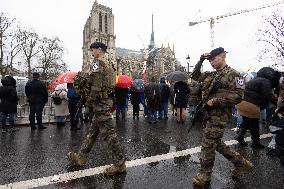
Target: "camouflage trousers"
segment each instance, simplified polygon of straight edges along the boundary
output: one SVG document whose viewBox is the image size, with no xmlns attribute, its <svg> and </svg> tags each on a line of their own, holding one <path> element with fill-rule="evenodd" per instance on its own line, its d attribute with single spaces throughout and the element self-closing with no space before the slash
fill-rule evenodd
<svg viewBox="0 0 284 189">
<path fill-rule="evenodd" d="M 92 122 L 90 126 L 86 136 L 83 142 L 79 151 L 79 155 L 85 157 L 87 157 L 100 133 L 103 139 L 103 140 L 107 142 L 110 149 L 111 149 L 112 153 L 113 164 L 116 165 L 122 165 L 125 161 L 126 159 L 122 148 L 118 140 L 116 132 L 113 127 L 113 125 L 111 119 L 110 106 L 108 105 L 113 103 L 110 103 L 109 99 L 105 99 L 107 100 L 102 100 L 94 105 Z"/>
<path fill-rule="evenodd" d="M 203 122 L 202 138 L 201 149 L 201 155 L 200 160 L 201 166 L 200 173 L 205 174 L 209 176 L 211 176 L 213 167 L 214 166 L 215 156 L 215 151 L 219 152 L 221 154 L 230 161 L 236 166 L 241 165 L 244 163 L 245 159 L 237 152 L 233 150 L 222 141 L 222 138 L 224 133 L 226 122 L 221 120 L 220 117 L 210 117 L 208 120 Z"/>
</svg>

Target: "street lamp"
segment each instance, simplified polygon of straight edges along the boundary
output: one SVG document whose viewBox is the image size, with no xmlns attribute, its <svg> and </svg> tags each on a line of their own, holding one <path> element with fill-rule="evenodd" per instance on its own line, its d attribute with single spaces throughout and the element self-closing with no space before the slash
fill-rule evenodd
<svg viewBox="0 0 284 189">
<path fill-rule="evenodd" d="M 186 58 L 187 62 L 188 68 L 187 72 L 189 73 L 189 68 L 190 60 L 190 56 L 188 54 Z"/>
</svg>

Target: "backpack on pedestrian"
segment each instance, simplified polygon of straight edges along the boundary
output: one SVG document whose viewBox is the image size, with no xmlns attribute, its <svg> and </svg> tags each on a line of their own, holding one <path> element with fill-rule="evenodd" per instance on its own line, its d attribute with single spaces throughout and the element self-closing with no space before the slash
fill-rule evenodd
<svg viewBox="0 0 284 189">
<path fill-rule="evenodd" d="M 60 105 L 62 102 L 62 98 L 59 96 L 61 92 L 57 94 L 56 91 L 53 97 L 52 95 L 53 104 L 54 103 L 56 105 Z"/>
</svg>

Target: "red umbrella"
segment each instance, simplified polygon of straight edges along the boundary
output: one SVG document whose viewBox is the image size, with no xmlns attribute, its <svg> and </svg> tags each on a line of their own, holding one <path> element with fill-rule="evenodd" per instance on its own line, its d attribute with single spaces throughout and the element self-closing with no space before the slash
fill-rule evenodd
<svg viewBox="0 0 284 189">
<path fill-rule="evenodd" d="M 116 86 L 122 88 L 128 88 L 132 86 L 133 82 L 132 78 L 126 75 L 119 75 L 117 79 Z"/>
<path fill-rule="evenodd" d="M 58 84 L 69 83 L 73 83 L 74 81 L 75 76 L 76 78 L 77 72 L 74 72 L 68 71 L 66 72 L 65 72 L 61 74 L 54 79 L 52 81 L 50 85 L 49 84 L 49 89 L 54 89 L 56 85 L 57 86 Z"/>
</svg>

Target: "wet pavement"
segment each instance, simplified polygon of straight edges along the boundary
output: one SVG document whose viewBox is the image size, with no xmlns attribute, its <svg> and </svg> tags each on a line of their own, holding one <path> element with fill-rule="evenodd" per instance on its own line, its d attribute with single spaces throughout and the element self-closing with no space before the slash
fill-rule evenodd
<svg viewBox="0 0 284 189">
<path fill-rule="evenodd" d="M 20 131 L 13 133 L 0 133 L 0 189 L 10 187 L 5 187 L 6 183 L 15 188 L 68 189 L 107 188 L 112 188 L 116 189 L 121 188 L 151 188 L 155 189 L 163 188 L 167 189 L 178 188 L 192 188 L 192 177 L 198 172 L 199 166 L 199 155 L 197 147 L 200 146 L 200 127 L 194 127 L 189 134 L 187 133 L 188 121 L 184 125 L 176 123 L 171 116 L 168 121 L 162 120 L 155 124 L 148 124 L 143 117 L 140 116 L 140 120 L 133 121 L 130 116 L 126 122 L 118 121 L 120 122 L 113 121 L 117 128 L 119 139 L 124 147 L 128 162 L 128 166 L 127 173 L 106 178 L 98 167 L 112 164 L 111 155 L 105 142 L 100 137 L 96 142 L 89 156 L 88 161 L 85 167 L 77 167 L 68 161 L 66 156 L 67 152 L 71 150 L 78 151 L 82 140 L 86 132 L 88 125 L 84 125 L 82 130 L 75 132 L 70 131 L 68 125 L 63 128 L 58 128 L 54 125 L 48 125 L 47 130 L 31 132 L 28 127 L 21 127 Z M 266 150 L 252 150 L 250 147 L 242 148 L 232 143 L 231 147 L 234 148 L 247 158 L 253 162 L 254 166 L 252 172 L 238 179 L 231 179 L 231 172 L 234 166 L 222 156 L 217 153 L 211 185 L 215 189 L 227 188 L 238 189 L 248 189 L 255 188 L 266 189 L 271 188 L 280 189 L 284 189 L 284 170 L 281 166 L 277 157 L 271 157 L 266 155 Z M 235 132 L 228 127 L 223 138 L 224 142 L 234 140 Z M 269 136 L 268 138 L 260 140 L 267 145 L 270 140 Z M 261 132 L 264 134 L 268 133 L 264 127 Z M 28 187 L 24 186 L 27 183 L 33 183 Z M 68 179 L 61 179 L 68 175 Z M 52 177 L 45 183 L 40 181 L 45 181 Z"/>
</svg>

